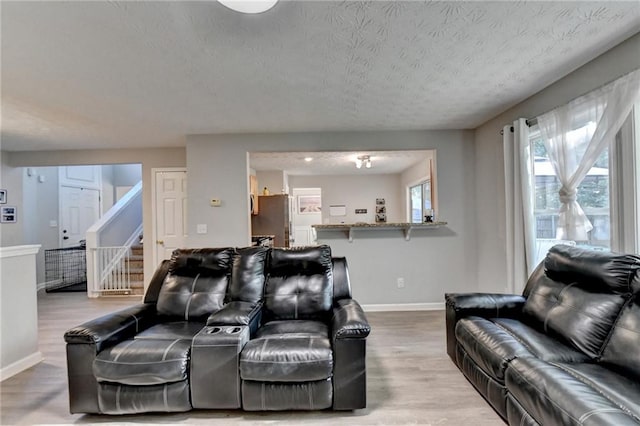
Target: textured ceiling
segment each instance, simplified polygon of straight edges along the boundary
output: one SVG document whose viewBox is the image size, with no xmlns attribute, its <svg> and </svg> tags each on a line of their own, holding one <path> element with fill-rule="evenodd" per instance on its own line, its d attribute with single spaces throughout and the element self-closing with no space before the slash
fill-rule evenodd
<svg viewBox="0 0 640 426">
<path fill-rule="evenodd" d="M 181 146 L 186 134 L 256 132 L 474 128 L 634 34 L 640 26 L 640 8 L 637 1 L 565 2 L 507 2 L 341 1 L 299 2 L 281 1 L 270 12 L 252 16 L 238 14 L 213 1 L 178 1 L 124 2 L 109 1 L 57 2 L 1 1 L 2 96 L 2 148 L 6 150 L 60 149 L 114 147 Z"/>
<path fill-rule="evenodd" d="M 290 175 L 357 175 L 390 174 L 400 173 L 421 161 L 425 161 L 432 156 L 430 151 L 419 151 L 380 151 L 346 152 L 286 152 L 250 153 L 250 167 L 257 171 L 285 171 Z M 372 166 L 369 170 L 363 166 L 358 170 L 355 166 L 356 157 L 367 155 L 371 158 Z M 314 158 L 311 162 L 305 162 L 306 157 Z"/>
</svg>

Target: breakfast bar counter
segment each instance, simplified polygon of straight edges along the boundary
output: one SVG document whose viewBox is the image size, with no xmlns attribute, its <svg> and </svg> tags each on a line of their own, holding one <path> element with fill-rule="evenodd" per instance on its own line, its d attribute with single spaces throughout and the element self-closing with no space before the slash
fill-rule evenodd
<svg viewBox="0 0 640 426">
<path fill-rule="evenodd" d="M 349 242 L 353 242 L 354 232 L 357 231 L 372 231 L 396 229 L 402 230 L 404 234 L 405 240 L 409 241 L 412 230 L 419 229 L 435 229 L 447 225 L 447 222 L 440 221 L 438 222 L 414 223 L 364 223 L 342 224 L 323 224 L 311 225 L 317 232 L 326 231 L 339 231 L 346 232 Z"/>
</svg>

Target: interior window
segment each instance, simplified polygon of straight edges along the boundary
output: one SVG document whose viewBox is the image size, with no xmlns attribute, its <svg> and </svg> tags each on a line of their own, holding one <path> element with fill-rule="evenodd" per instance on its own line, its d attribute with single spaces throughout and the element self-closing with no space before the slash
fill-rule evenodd
<svg viewBox="0 0 640 426">
<path fill-rule="evenodd" d="M 411 223 L 421 223 L 426 221 L 425 216 L 431 216 L 432 214 L 430 181 L 426 180 L 416 185 L 410 187 Z"/>
</svg>

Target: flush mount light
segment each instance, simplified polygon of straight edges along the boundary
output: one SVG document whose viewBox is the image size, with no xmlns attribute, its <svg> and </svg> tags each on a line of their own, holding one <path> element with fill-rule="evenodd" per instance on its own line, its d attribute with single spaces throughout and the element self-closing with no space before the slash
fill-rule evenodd
<svg viewBox="0 0 640 426">
<path fill-rule="evenodd" d="M 311 157 L 305 157 L 304 160 L 305 162 L 309 162 L 313 161 L 313 158 Z"/>
<path fill-rule="evenodd" d="M 371 168 L 372 166 L 370 156 L 366 155 L 364 156 L 358 156 L 356 160 L 355 161 L 356 168 L 360 169 L 364 164 L 366 168 Z"/>
<path fill-rule="evenodd" d="M 278 0 L 218 0 L 218 2 L 230 9 L 239 12 L 249 14 L 256 14 L 265 12 L 274 7 Z"/>
</svg>

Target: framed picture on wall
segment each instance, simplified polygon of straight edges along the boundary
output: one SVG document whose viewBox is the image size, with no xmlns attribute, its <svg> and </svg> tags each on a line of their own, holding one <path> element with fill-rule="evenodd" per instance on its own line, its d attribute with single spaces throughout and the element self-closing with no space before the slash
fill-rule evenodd
<svg viewBox="0 0 640 426">
<path fill-rule="evenodd" d="M 298 195 L 298 214 L 306 214 L 321 213 L 321 196 L 317 195 Z"/>
<path fill-rule="evenodd" d="M 0 189 L 0 204 L 6 204 L 7 202 L 7 190 L 5 189 Z"/>
<path fill-rule="evenodd" d="M 0 208 L 0 222 L 5 223 L 13 223 L 17 222 L 17 214 L 16 207 L 14 206 L 4 206 Z"/>
</svg>

